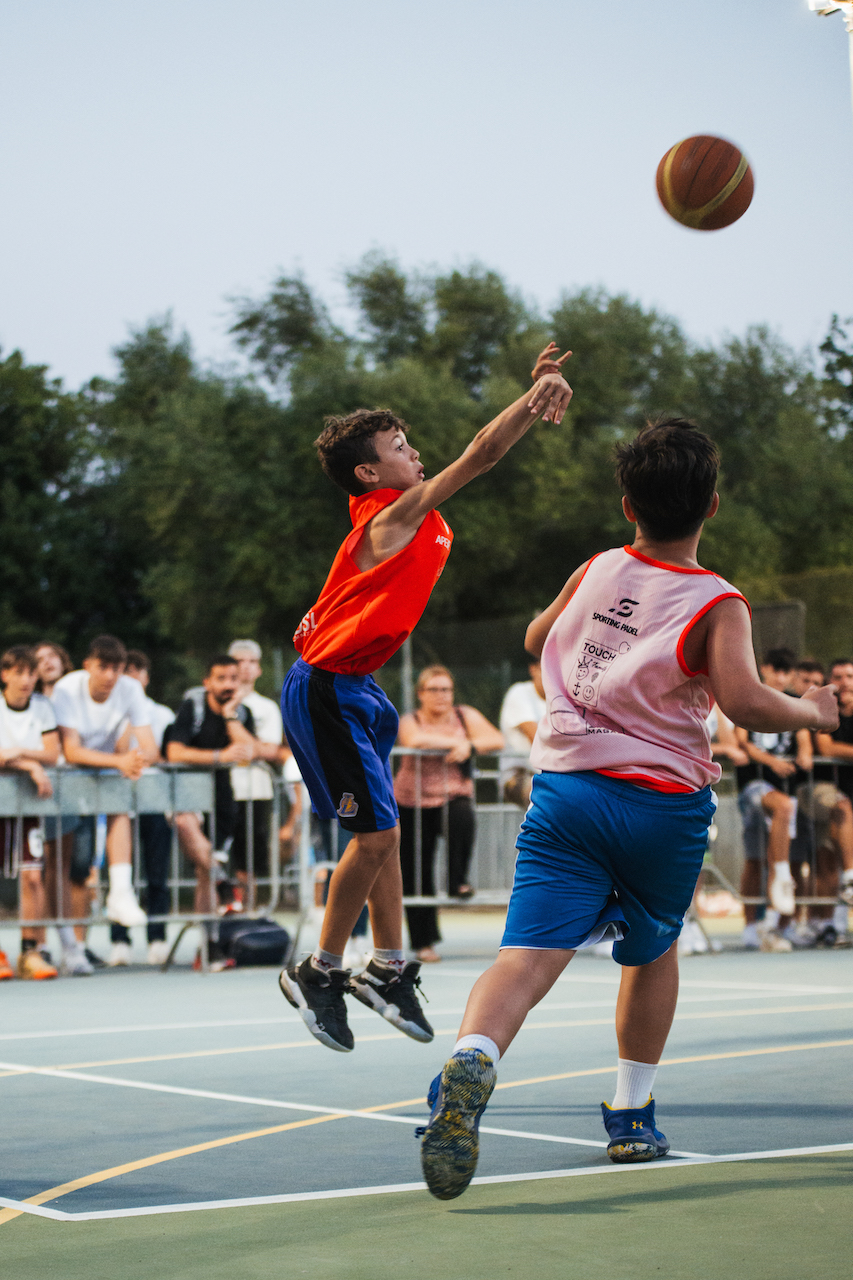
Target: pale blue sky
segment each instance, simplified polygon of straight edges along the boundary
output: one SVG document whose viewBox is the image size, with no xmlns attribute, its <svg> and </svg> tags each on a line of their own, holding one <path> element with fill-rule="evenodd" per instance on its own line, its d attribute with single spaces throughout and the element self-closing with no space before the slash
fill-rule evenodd
<svg viewBox="0 0 853 1280">
<path fill-rule="evenodd" d="M 343 306 L 342 272 L 368 249 L 382 247 L 410 268 L 449 267 L 479 259 L 544 307 L 564 291 L 598 283 L 671 313 L 700 341 L 766 321 L 796 347 L 821 340 L 832 312 L 853 313 L 853 273 L 849 233 L 853 196 L 853 134 L 846 34 L 840 17 L 817 18 L 802 0 L 559 0 L 539 6 L 514 0 L 329 0 L 315 5 L 283 0 L 5 0 L 0 41 L 3 199 L 0 205 L 0 344 L 46 364 L 73 385 L 112 368 L 109 351 L 134 325 L 171 308 L 204 359 L 227 358 L 225 295 L 262 292 L 277 270 L 298 267 L 332 306 Z M 700 131 L 731 137 L 747 151 L 757 176 L 754 204 L 739 224 L 715 234 L 683 230 L 664 215 L 653 192 L 656 163 L 670 144 Z"/>
</svg>

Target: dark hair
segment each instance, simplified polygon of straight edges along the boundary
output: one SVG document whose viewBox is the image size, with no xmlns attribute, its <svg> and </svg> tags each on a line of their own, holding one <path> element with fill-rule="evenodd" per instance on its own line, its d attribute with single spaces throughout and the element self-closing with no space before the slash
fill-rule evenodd
<svg viewBox="0 0 853 1280">
<path fill-rule="evenodd" d="M 821 663 L 814 659 L 806 658 L 797 663 L 797 670 L 804 672 L 819 672 L 823 678 L 826 673 Z"/>
<path fill-rule="evenodd" d="M 209 677 L 215 667 L 230 666 L 236 667 L 238 663 L 237 659 L 230 655 L 226 654 L 220 654 L 210 659 L 207 665 L 205 673 L 205 678 Z"/>
<path fill-rule="evenodd" d="M 787 647 L 779 647 L 766 650 L 761 665 L 771 666 L 774 670 L 786 672 L 793 670 L 796 664 L 796 657 L 793 651 Z"/>
<path fill-rule="evenodd" d="M 830 664 L 830 671 L 837 666 L 844 665 L 853 665 L 853 658 L 847 657 L 836 657 Z"/>
<path fill-rule="evenodd" d="M 325 428 L 314 442 L 325 474 L 349 494 L 356 496 L 367 490 L 354 474 L 355 467 L 363 463 L 370 463 L 379 461 L 373 438 L 377 433 L 397 430 L 408 432 L 408 425 L 388 409 L 360 409 L 346 416 L 329 416 L 324 419 Z"/>
<path fill-rule="evenodd" d="M 644 425 L 633 440 L 616 445 L 616 479 L 630 503 L 642 531 L 655 541 L 673 541 L 696 533 L 707 515 L 716 488 L 719 466 L 719 454 L 714 442 L 691 421 L 680 418 L 669 418 Z"/>
<path fill-rule="evenodd" d="M 106 665 L 117 666 L 125 666 L 127 659 L 127 651 L 125 645 L 116 637 L 109 635 L 102 635 L 93 639 L 86 654 L 87 659 L 95 659 Z"/>
<path fill-rule="evenodd" d="M 144 670 L 150 674 L 151 669 L 151 662 L 147 655 L 139 650 L 129 650 L 127 654 L 126 664 L 138 670 Z"/>
<path fill-rule="evenodd" d="M 31 672 L 36 670 L 37 662 L 35 655 L 35 651 L 32 647 L 23 645 L 15 645 L 6 650 L 0 659 L 0 672 L 21 667 Z"/>
</svg>

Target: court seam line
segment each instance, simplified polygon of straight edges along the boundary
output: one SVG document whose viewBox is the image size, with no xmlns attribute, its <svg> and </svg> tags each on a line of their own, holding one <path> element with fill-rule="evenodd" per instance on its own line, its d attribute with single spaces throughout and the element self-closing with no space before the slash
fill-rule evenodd
<svg viewBox="0 0 853 1280">
<path fill-rule="evenodd" d="M 53 1069 L 65 1071 L 81 1070 L 118 1065 L 136 1065 L 156 1062 L 190 1060 L 198 1058 L 257 1052 L 264 1052 L 313 1047 L 316 1043 L 315 1037 L 305 1040 L 267 1044 L 196 1050 L 175 1053 L 54 1065 Z M 698 1011 L 675 1016 L 675 1022 L 797 1013 L 812 1013 L 853 1008 L 853 1001 L 820 1005 L 799 1005 L 770 1008 Z M 606 1018 L 562 1020 L 546 1022 L 531 1022 L 523 1024 L 521 1031 L 549 1030 L 608 1025 L 612 1023 L 612 1015 Z M 393 1040 L 398 1037 L 392 1032 L 360 1037 L 359 1043 Z M 0 1070 L 0 1079 L 29 1073 L 25 1070 Z M 455 1029 L 438 1029 L 435 1036 L 447 1036 L 455 1033 Z"/>
<path fill-rule="evenodd" d="M 106 1034 L 130 1034 L 157 1031 L 176 1031 L 271 1025 L 298 1025 L 299 1017 L 290 1018 L 284 1013 L 277 1017 L 240 1020 L 224 1020 L 184 1023 L 135 1024 L 126 1026 L 56 1029 L 44 1031 L 0 1033 L 0 1043 L 5 1042 Z M 764 992 L 769 1000 L 775 995 L 784 996 L 815 994 L 820 996 L 853 995 L 853 988 L 831 987 L 813 987 L 795 984 L 787 988 L 771 984 L 730 984 L 725 985 L 726 995 L 736 990 L 742 990 L 744 999 L 753 994 L 758 999 Z M 593 1001 L 587 1003 L 564 1003 L 540 1006 L 539 1008 L 610 1007 L 609 1001 Z M 703 989 L 724 989 L 717 984 L 686 980 L 682 978 L 680 984 L 682 988 Z M 436 1015 L 457 1016 L 464 1010 L 462 1005 L 454 1009 L 433 1011 Z M 371 1014 L 353 1010 L 351 1017 L 369 1019 Z M 709 1000 L 725 998 L 725 994 L 718 997 L 710 995 L 701 998 Z M 429 976 L 451 977 L 456 975 L 444 973 Z M 575 981 L 599 981 L 584 977 Z"/>
<path fill-rule="evenodd" d="M 27 1202 L 0 1197 L 0 1203 L 6 1211 L 48 1218 L 56 1221 L 77 1222 L 232 1208 L 236 1208 L 399 1193 L 427 1190 L 424 1182 L 412 1182 L 371 1187 L 296 1193 L 273 1196 L 149 1206 L 78 1213 L 43 1208 Z M 576 1169 L 541 1171 L 517 1174 L 484 1176 L 472 1179 L 471 1186 L 504 1185 L 521 1182 L 606 1174 L 639 1174 L 650 1171 L 774 1159 L 802 1157 L 853 1150 L 853 1142 L 812 1147 L 780 1149 L 694 1157 L 672 1161 L 666 1160 L 629 1165 L 607 1165 Z"/>
</svg>

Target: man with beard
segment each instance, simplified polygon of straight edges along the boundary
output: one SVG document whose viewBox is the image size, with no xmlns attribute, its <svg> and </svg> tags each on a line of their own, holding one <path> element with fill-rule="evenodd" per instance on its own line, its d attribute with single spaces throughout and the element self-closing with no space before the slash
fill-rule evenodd
<svg viewBox="0 0 853 1280">
<path fill-rule="evenodd" d="M 211 873 L 215 852 L 227 849 L 233 836 L 236 810 L 229 769 L 216 766 L 246 765 L 260 753 L 260 745 L 254 735 L 255 726 L 251 711 L 242 705 L 239 692 L 237 659 L 228 655 L 218 655 L 209 662 L 202 689 L 192 690 L 180 705 L 174 723 L 166 730 L 164 750 L 169 763 L 211 766 L 216 767 L 214 828 L 205 832 L 197 813 L 175 813 L 175 823 L 182 848 L 195 867 L 196 879 L 195 912 L 210 913 L 216 909 Z M 214 871 L 213 880 L 225 877 Z"/>
</svg>

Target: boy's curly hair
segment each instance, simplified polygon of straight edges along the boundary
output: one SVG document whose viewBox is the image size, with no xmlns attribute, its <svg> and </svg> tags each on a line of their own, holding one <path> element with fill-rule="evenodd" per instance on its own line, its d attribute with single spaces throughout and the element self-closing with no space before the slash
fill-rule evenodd
<svg viewBox="0 0 853 1280">
<path fill-rule="evenodd" d="M 380 432 L 400 430 L 407 434 L 409 427 L 405 422 L 387 409 L 360 409 L 344 416 L 329 416 L 324 419 L 325 428 L 314 442 L 325 474 L 347 492 L 356 496 L 364 492 L 364 487 L 354 474 L 355 467 L 363 463 L 377 462 L 379 458 L 374 443 L 374 436 Z"/>
<path fill-rule="evenodd" d="M 668 418 L 646 424 L 631 441 L 618 444 L 616 448 L 616 479 L 630 503 L 642 531 L 656 541 L 675 541 L 693 534 L 699 529 L 706 517 L 716 489 L 720 460 L 716 444 L 689 419 Z"/>
</svg>

